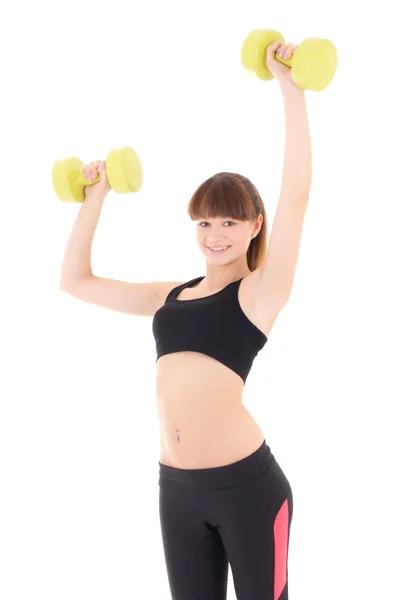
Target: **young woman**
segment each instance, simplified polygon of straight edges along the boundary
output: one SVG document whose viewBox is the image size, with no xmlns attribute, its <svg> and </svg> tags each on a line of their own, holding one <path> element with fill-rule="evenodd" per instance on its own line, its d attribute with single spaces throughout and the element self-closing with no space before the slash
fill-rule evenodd
<svg viewBox="0 0 400 600">
<path fill-rule="evenodd" d="M 85 198 L 69 240 L 64 259 L 61 288 L 79 298 L 117 311 L 152 316 L 157 355 L 156 393 L 160 422 L 159 501 L 162 538 L 172 600 L 226 600 L 229 562 L 238 600 L 288 600 L 288 552 L 293 500 L 290 484 L 267 444 L 260 428 L 242 403 L 243 388 L 255 357 L 265 344 L 278 314 L 289 298 L 295 272 L 302 229 L 311 183 L 311 150 L 304 92 L 293 83 L 290 69 L 275 59 L 275 51 L 289 58 L 297 46 L 277 42 L 266 51 L 267 64 L 279 82 L 283 96 L 286 125 L 285 159 L 281 193 L 267 253 L 267 225 L 264 205 L 256 188 L 246 177 L 231 173 L 218 173 L 202 184 L 191 199 L 188 209 L 191 218 L 197 221 L 197 241 L 206 261 L 206 275 L 184 282 L 127 283 L 93 276 L 90 259 L 91 245 L 103 201 L 110 188 L 103 163 L 96 161 L 83 168 L 88 181 L 101 171 L 104 176 L 96 185 L 85 188 Z"/>
</svg>

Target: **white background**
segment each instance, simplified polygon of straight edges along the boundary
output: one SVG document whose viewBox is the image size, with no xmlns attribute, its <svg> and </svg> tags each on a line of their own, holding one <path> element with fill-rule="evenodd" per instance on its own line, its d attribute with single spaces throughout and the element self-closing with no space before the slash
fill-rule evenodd
<svg viewBox="0 0 400 600">
<path fill-rule="evenodd" d="M 186 281 L 207 272 L 186 207 L 197 186 L 214 173 L 227 170 L 247 175 L 259 189 L 272 226 L 281 184 L 284 143 L 283 102 L 277 82 L 262 82 L 241 67 L 240 52 L 244 39 L 253 28 L 277 29 L 294 44 L 314 35 L 334 41 L 340 61 L 332 84 L 321 93 L 306 92 L 313 151 L 313 180 L 293 292 L 275 324 L 265 348 L 256 359 L 244 391 L 244 403 L 259 425 L 293 488 L 294 508 L 289 551 L 289 594 L 291 600 L 398 598 L 399 472 L 398 410 L 399 406 L 399 209 L 398 33 L 388 0 L 373 5 L 357 2 L 173 1 L 114 2 L 24 2 L 2 9 L 1 169 L 2 173 L 1 264 L 0 551 L 0 597 L 4 600 L 170 599 L 158 514 L 159 433 L 155 397 L 155 343 L 151 332 L 152 319 L 126 315 L 82 302 L 59 290 L 60 269 L 66 244 L 81 205 L 65 205 L 56 198 L 50 178 L 55 160 L 78 155 L 85 163 L 106 157 L 111 148 L 130 145 L 140 154 L 144 170 L 144 185 L 138 194 L 117 195 L 112 190 L 104 203 L 92 250 L 92 268 L 95 275 L 128 281 Z M 228 600 L 236 598 L 229 571 Z"/>
</svg>

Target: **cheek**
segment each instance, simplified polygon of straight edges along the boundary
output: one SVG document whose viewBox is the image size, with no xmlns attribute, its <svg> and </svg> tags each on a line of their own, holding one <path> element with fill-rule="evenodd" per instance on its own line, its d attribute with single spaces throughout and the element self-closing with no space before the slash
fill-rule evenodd
<svg viewBox="0 0 400 600">
<path fill-rule="evenodd" d="M 197 226 L 196 231 L 196 233 L 197 239 L 201 240 L 205 239 L 211 230 L 209 227 L 205 227 Z"/>
</svg>

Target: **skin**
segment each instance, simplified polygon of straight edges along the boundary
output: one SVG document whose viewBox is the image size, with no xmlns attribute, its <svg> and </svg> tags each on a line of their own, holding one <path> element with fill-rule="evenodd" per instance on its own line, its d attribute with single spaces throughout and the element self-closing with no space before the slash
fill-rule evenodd
<svg viewBox="0 0 400 600">
<path fill-rule="evenodd" d="M 231 282 L 246 276 L 250 273 L 247 263 L 246 254 L 251 241 L 260 231 L 263 219 L 261 213 L 255 221 L 242 221 L 228 217 L 224 218 L 220 217 L 196 220 L 196 235 L 199 248 L 206 260 L 206 278 L 198 285 L 199 290 L 201 286 L 202 293 L 212 293 L 221 289 Z M 231 246 L 223 254 L 219 255 L 210 251 L 207 247 L 220 247 L 227 245 Z"/>
</svg>

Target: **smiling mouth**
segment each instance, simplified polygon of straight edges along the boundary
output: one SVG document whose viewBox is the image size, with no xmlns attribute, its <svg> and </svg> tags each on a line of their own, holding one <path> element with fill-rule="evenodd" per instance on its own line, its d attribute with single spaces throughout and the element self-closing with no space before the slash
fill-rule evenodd
<svg viewBox="0 0 400 600">
<path fill-rule="evenodd" d="M 227 247 L 222 250 L 214 250 L 211 248 L 207 246 L 207 247 L 211 252 L 216 253 L 222 253 L 224 252 L 232 246 L 228 245 Z"/>
</svg>

